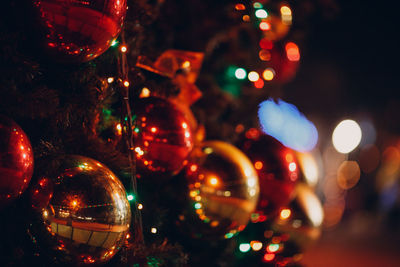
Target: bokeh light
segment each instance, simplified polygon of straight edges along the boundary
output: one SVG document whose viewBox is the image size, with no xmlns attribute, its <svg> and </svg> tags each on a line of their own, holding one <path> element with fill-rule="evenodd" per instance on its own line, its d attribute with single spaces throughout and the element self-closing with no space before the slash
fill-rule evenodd
<svg viewBox="0 0 400 267">
<path fill-rule="evenodd" d="M 264 21 L 259 24 L 259 28 L 264 31 L 267 31 L 271 29 L 271 25 L 267 22 Z"/>
<path fill-rule="evenodd" d="M 344 153 L 349 153 L 355 149 L 359 144 L 361 140 L 362 134 L 360 126 L 353 120 L 344 120 L 338 124 L 333 132 L 332 138 L 333 144 L 336 150 L 341 153 L 346 154 Z"/>
<path fill-rule="evenodd" d="M 259 74 L 257 72 L 253 71 L 251 71 L 250 73 L 249 71 L 248 78 L 249 80 L 253 82 L 256 82 L 259 78 Z"/>
<path fill-rule="evenodd" d="M 338 169 L 337 174 L 337 180 L 338 184 L 342 189 L 346 190 L 351 188 L 355 186 L 359 180 L 360 178 L 360 168 L 357 162 L 355 161 L 344 161 L 340 166 Z"/>
<path fill-rule="evenodd" d="M 246 78 L 247 74 L 246 70 L 242 68 L 237 68 L 235 71 L 235 77 L 238 79 L 242 80 Z"/>
<path fill-rule="evenodd" d="M 268 14 L 266 10 L 262 9 L 258 9 L 257 11 L 256 9 L 255 15 L 257 18 L 264 19 L 268 17 Z"/>
<path fill-rule="evenodd" d="M 243 243 L 239 245 L 239 250 L 244 253 L 249 251 L 251 248 L 250 244 L 248 243 Z"/>
<path fill-rule="evenodd" d="M 270 81 L 274 78 L 275 74 L 275 72 L 272 68 L 269 68 L 265 69 L 263 73 L 263 77 L 266 81 Z"/>
<path fill-rule="evenodd" d="M 298 46 L 294 43 L 292 42 L 288 42 L 285 46 L 287 57 L 289 60 L 290 61 L 299 61 L 300 59 L 300 54 Z"/>
<path fill-rule="evenodd" d="M 299 112 L 297 108 L 293 105 L 280 100 L 276 103 L 274 100 L 270 99 L 260 103 L 258 113 L 259 119 L 263 132 L 275 138 L 284 145 L 298 151 L 310 151 L 316 146 L 318 139 L 318 133 L 316 128 L 313 123 L 308 120 L 304 115 Z"/>
</svg>

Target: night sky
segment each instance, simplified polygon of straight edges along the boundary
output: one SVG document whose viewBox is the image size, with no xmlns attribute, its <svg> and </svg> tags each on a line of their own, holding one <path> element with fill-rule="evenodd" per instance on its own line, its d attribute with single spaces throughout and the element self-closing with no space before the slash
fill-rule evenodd
<svg viewBox="0 0 400 267">
<path fill-rule="evenodd" d="M 398 131 L 395 118 L 399 115 L 400 95 L 398 88 L 398 74 L 399 42 L 397 37 L 399 24 L 393 4 L 368 1 L 348 1 L 342 0 L 333 2 L 336 6 L 336 12 L 320 12 L 316 9 L 309 21 L 305 45 L 303 49 L 301 66 L 296 78 L 285 88 L 285 96 L 296 104 L 306 112 L 317 113 L 321 116 L 334 119 L 360 112 L 366 112 L 377 119 L 381 120 L 383 116 L 382 126 L 392 131 Z"/>
</svg>

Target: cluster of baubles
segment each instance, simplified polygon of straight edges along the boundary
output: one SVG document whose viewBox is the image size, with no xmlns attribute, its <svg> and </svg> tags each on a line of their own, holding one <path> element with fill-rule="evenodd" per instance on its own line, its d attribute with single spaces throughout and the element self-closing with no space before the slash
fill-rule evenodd
<svg viewBox="0 0 400 267">
<path fill-rule="evenodd" d="M 60 261 L 77 264 L 94 263 L 101 263 L 107 261 L 118 252 L 122 245 L 129 229 L 131 217 L 130 208 L 124 187 L 118 178 L 103 164 L 87 157 L 71 155 L 53 159 L 58 166 L 52 177 L 40 177 L 35 183 L 31 184 L 29 191 L 29 201 L 37 218 L 32 220 L 30 232 L 43 253 L 56 253 L 60 256 Z M 33 152 L 29 139 L 23 130 L 12 120 L 0 115 L 0 206 L 4 208 L 21 195 L 27 188 L 32 177 L 34 167 Z"/>
</svg>

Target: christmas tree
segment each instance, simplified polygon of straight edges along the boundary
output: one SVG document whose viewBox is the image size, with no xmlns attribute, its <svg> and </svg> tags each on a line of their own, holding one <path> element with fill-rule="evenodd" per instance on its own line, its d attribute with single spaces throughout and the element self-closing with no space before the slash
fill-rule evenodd
<svg viewBox="0 0 400 267">
<path fill-rule="evenodd" d="M 0 19 L 0 160 L 1 266 L 75 266 L 80 265 L 132 266 L 298 266 L 305 249 L 320 237 L 322 225 L 335 226 L 343 216 L 345 192 L 356 185 L 360 176 L 360 168 L 356 160 L 344 160 L 336 167 L 326 166 L 338 173 L 333 189 L 321 193 L 322 159 L 318 147 L 327 141 L 318 139 L 319 132 L 313 122 L 285 97 L 285 90 L 296 84 L 296 73 L 301 70 L 302 48 L 309 37 L 307 32 L 316 8 L 324 14 L 335 15 L 337 5 L 330 1 L 314 2 L 199 0 L 178 1 L 166 0 L 40 0 L 23 1 L 5 0 Z M 361 128 L 356 122 L 347 119 L 333 134 L 333 146 L 346 156 L 357 147 L 361 139 Z M 343 146 L 343 136 L 353 142 Z M 361 155 L 359 161 L 364 172 Z"/>
</svg>

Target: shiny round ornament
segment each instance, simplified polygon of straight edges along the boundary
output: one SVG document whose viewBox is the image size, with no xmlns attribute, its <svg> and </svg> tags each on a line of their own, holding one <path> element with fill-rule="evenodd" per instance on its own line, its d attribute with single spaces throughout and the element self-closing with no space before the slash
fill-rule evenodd
<svg viewBox="0 0 400 267">
<path fill-rule="evenodd" d="M 314 192 L 310 186 L 299 182 L 296 187 L 295 198 L 286 208 L 282 208 L 279 215 L 274 222 L 272 226 L 273 229 L 289 235 L 291 240 L 295 242 L 300 248 L 305 248 L 320 237 L 324 214 L 322 205 L 318 197 Z"/>
<path fill-rule="evenodd" d="M 26 134 L 14 121 L 4 116 L 0 116 L 0 207 L 5 205 L 14 199 L 18 198 L 26 189 L 31 179 L 34 165 L 34 160 L 32 148 L 29 140 Z"/>
<path fill-rule="evenodd" d="M 293 195 L 296 181 L 298 180 L 299 174 L 297 163 L 293 151 L 285 147 L 279 142 L 272 137 L 261 133 L 260 130 L 252 129 L 247 131 L 245 141 L 239 146 L 252 162 L 258 174 L 260 187 L 260 195 L 257 207 L 257 213 L 262 216 L 266 216 L 269 219 L 277 214 L 282 206 L 288 205 Z"/>
<path fill-rule="evenodd" d="M 51 55 L 54 60 L 58 61 L 76 63 L 89 61 L 97 57 L 106 51 L 114 42 L 121 30 L 126 12 L 127 4 L 127 0 L 32 0 L 38 25 L 40 27 L 39 34 L 39 38 L 46 52 Z"/>
<path fill-rule="evenodd" d="M 116 254 L 123 244 L 130 225 L 131 219 L 130 207 L 124 187 L 117 177 L 105 166 L 97 161 L 86 157 L 72 155 L 56 159 L 54 165 L 58 164 L 53 177 L 41 179 L 34 186 L 38 191 L 33 199 L 36 209 L 37 218 L 33 220 L 31 232 L 42 254 L 50 254 L 54 256 L 61 262 L 76 265 L 97 264 L 106 262 Z M 44 203 L 48 204 L 43 208 L 38 210 Z"/>
<path fill-rule="evenodd" d="M 153 174 L 164 174 L 168 175 L 175 174 L 181 170 L 184 166 L 187 158 L 193 147 L 192 135 L 189 123 L 182 112 L 173 104 L 167 100 L 155 97 L 150 97 L 146 98 L 142 98 L 133 104 L 134 118 L 135 150 L 137 158 L 138 175 Z"/>
<path fill-rule="evenodd" d="M 187 167 L 185 175 L 188 183 L 188 205 L 186 209 L 179 217 L 178 225 L 185 234 L 189 233 L 192 237 L 202 239 L 227 239 L 232 237 L 245 228 L 256 206 L 258 197 L 259 189 L 257 173 L 248 158 L 237 148 L 227 143 L 219 141 L 208 141 L 203 143 L 201 147 L 195 148 L 191 156 L 190 163 Z"/>
</svg>

